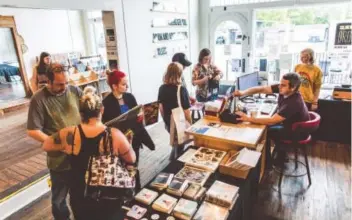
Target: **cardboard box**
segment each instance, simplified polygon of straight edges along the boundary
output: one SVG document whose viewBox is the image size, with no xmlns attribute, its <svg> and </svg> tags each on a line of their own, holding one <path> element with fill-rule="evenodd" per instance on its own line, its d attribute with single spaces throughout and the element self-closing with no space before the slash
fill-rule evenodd
<svg viewBox="0 0 352 220">
<path fill-rule="evenodd" d="M 235 168 L 227 166 L 226 165 L 231 157 L 239 152 L 235 150 L 230 150 L 232 151 L 228 151 L 228 152 L 225 156 L 221 162 L 219 166 L 219 172 L 225 175 L 227 175 L 243 179 L 246 179 L 251 168 L 251 167 L 245 165 L 240 167 L 240 169 Z"/>
</svg>

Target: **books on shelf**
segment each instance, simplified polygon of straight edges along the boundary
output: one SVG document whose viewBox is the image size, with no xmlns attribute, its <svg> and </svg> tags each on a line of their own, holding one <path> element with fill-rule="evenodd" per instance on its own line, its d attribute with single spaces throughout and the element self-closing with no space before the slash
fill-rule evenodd
<svg viewBox="0 0 352 220">
<path fill-rule="evenodd" d="M 158 194 L 157 192 L 150 190 L 146 188 L 144 188 L 135 196 L 135 200 L 147 205 L 149 205 L 157 198 Z"/>
<path fill-rule="evenodd" d="M 190 157 L 188 157 L 186 161 L 185 160 L 186 165 L 195 167 L 213 172 L 217 169 L 223 158 L 226 154 L 226 153 L 227 152 L 218 150 L 202 147 L 201 147 Z"/>
<path fill-rule="evenodd" d="M 191 183 L 197 184 L 203 186 L 209 177 L 211 173 L 205 170 L 200 169 L 192 167 L 186 166 L 185 166 L 174 176 L 181 179 L 183 179 L 187 180 Z"/>
<path fill-rule="evenodd" d="M 206 193 L 206 201 L 210 202 L 214 204 L 222 206 L 231 209 L 234 204 L 234 203 L 237 198 L 239 187 L 232 185 L 219 181 L 215 181 L 213 184 Z"/>
<path fill-rule="evenodd" d="M 197 202 L 192 201 L 181 198 L 178 202 L 174 209 L 173 213 L 175 217 L 185 220 L 190 220 L 197 210 L 197 206 L 198 206 Z"/>
<path fill-rule="evenodd" d="M 150 185 L 150 186 L 159 190 L 166 189 L 169 185 L 171 182 L 174 175 L 174 174 L 169 173 L 165 173 L 163 172 L 158 174 Z"/>
<path fill-rule="evenodd" d="M 173 209 L 177 203 L 177 199 L 166 194 L 162 194 L 153 204 L 152 207 L 154 210 L 159 211 L 161 212 L 170 214 Z"/>
<path fill-rule="evenodd" d="M 193 219 L 196 220 L 226 220 L 228 217 L 229 213 L 228 209 L 224 208 L 225 207 L 218 206 L 208 202 L 204 201 L 198 210 Z"/>
<path fill-rule="evenodd" d="M 178 196 L 182 196 L 182 195 L 189 185 L 188 180 L 177 178 L 173 178 L 173 179 L 169 185 L 167 189 L 167 192 L 170 194 Z"/>
</svg>

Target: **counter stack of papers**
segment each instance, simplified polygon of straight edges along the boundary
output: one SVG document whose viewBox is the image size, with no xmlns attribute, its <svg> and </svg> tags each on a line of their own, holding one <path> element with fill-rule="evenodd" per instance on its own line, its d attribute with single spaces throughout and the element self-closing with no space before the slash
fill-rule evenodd
<svg viewBox="0 0 352 220">
<path fill-rule="evenodd" d="M 228 161 L 226 165 L 226 166 L 234 168 L 243 169 L 243 170 L 252 168 L 256 166 L 261 155 L 261 153 L 256 151 L 249 150 L 246 148 L 244 148 L 236 154 L 231 157 Z"/>
</svg>

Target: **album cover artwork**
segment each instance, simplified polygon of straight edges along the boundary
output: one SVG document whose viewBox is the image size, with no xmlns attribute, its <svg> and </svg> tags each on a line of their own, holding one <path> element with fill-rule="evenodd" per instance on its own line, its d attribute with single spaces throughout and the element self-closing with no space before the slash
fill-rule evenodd
<svg viewBox="0 0 352 220">
<path fill-rule="evenodd" d="M 211 173 L 207 171 L 200 169 L 187 166 L 185 166 L 184 168 L 177 173 L 175 177 L 182 179 L 186 179 L 187 180 L 191 183 L 197 184 L 203 186 L 209 177 Z"/>
<path fill-rule="evenodd" d="M 224 151 L 217 150 L 208 148 L 200 147 L 189 160 L 184 162 L 188 165 L 196 167 L 203 169 L 210 170 L 208 171 L 214 172 L 218 167 L 221 161 L 226 154 L 226 152 Z"/>
<path fill-rule="evenodd" d="M 145 124 L 146 126 L 151 125 L 158 122 L 159 116 L 159 104 L 156 100 L 156 102 L 153 102 L 143 105 L 144 117 Z"/>
</svg>

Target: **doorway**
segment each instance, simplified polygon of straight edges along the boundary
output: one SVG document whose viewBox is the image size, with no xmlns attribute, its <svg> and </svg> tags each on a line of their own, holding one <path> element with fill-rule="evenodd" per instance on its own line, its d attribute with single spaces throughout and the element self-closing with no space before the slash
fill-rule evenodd
<svg viewBox="0 0 352 220">
<path fill-rule="evenodd" d="M 228 80 L 234 80 L 238 74 L 242 72 L 242 47 L 243 37 L 241 27 L 234 21 L 229 20 L 221 22 L 216 28 L 214 35 L 214 63 L 223 71 L 224 75 L 223 79 Z"/>
<path fill-rule="evenodd" d="M 25 75 L 23 66 L 22 61 L 22 51 L 19 47 L 19 43 L 17 41 L 17 32 L 15 24 L 14 18 L 10 16 L 0 16 L 0 109 L 10 107 L 19 101 L 26 97 L 30 95 L 30 93 L 27 79 Z"/>
</svg>

